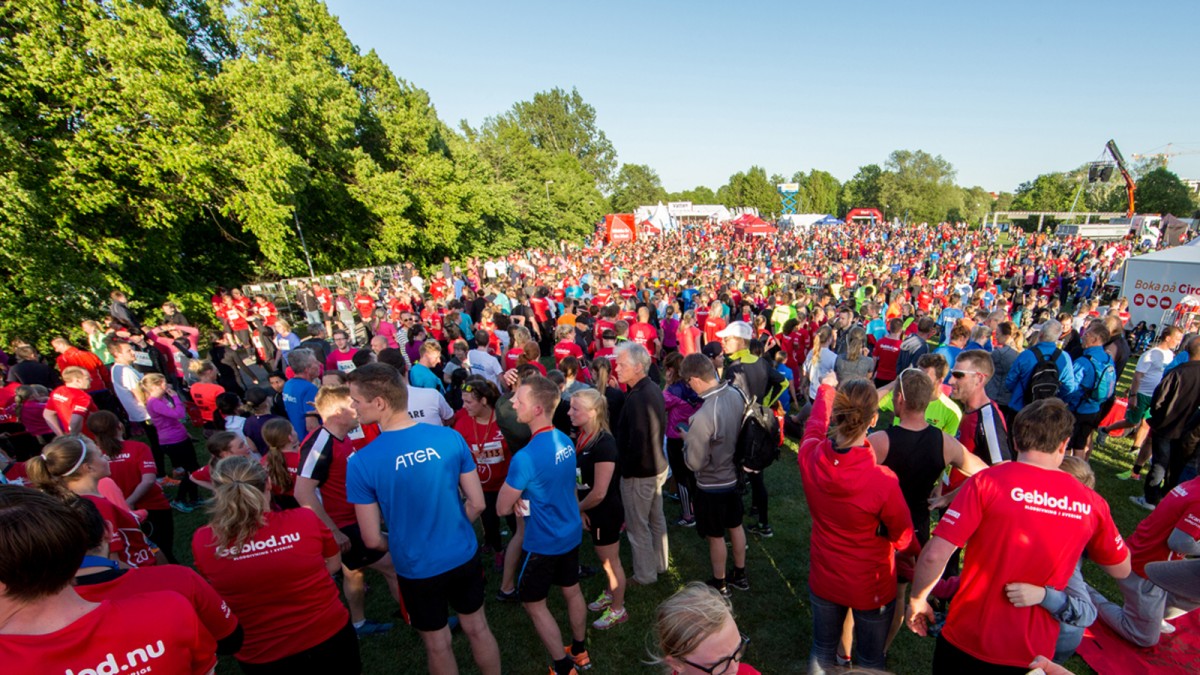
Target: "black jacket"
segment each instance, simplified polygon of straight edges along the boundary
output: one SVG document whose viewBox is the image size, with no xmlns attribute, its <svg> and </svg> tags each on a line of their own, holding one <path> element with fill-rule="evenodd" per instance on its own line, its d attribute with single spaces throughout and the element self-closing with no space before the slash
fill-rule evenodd
<svg viewBox="0 0 1200 675">
<path fill-rule="evenodd" d="M 1188 421 L 1200 406 L 1200 361 L 1188 361 L 1168 373 L 1155 389 L 1151 404 L 1149 424 L 1155 435 L 1164 438 L 1175 439 L 1182 436 Z"/>
<path fill-rule="evenodd" d="M 620 454 L 619 469 L 622 477 L 633 478 L 643 478 L 656 476 L 666 470 L 667 464 L 663 452 L 663 441 L 666 419 L 664 398 L 661 389 L 646 376 L 627 391 L 615 431 L 615 435 Z"/>
</svg>

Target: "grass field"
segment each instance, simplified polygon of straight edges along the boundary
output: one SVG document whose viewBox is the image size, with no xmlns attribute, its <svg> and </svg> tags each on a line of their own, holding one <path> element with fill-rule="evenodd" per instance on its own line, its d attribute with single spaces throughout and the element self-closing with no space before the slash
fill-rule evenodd
<svg viewBox="0 0 1200 675">
<path fill-rule="evenodd" d="M 807 583 L 810 520 L 796 464 L 795 446 L 789 444 L 779 461 L 766 471 L 775 537 L 763 540 L 750 536 L 747 566 L 751 587 L 748 592 L 733 591 L 733 603 L 740 630 L 751 638 L 746 660 L 766 674 L 804 672 L 811 636 Z M 657 604 L 687 582 L 710 577 L 706 545 L 693 530 L 670 526 L 671 570 L 654 585 L 630 588 L 626 598 L 631 620 L 608 631 L 589 631 L 588 645 L 593 664 L 592 673 L 656 672 L 645 663 L 652 638 L 653 611 Z M 500 644 L 504 673 L 546 673 L 548 657 L 521 606 L 493 600 L 500 578 L 487 563 L 487 619 Z M 1113 439 L 1092 455 L 1098 490 L 1109 502 L 1120 531 L 1127 536 L 1147 513 L 1131 503 L 1128 497 L 1140 493 L 1141 482 L 1121 482 L 1113 476 L 1132 464 L 1128 441 Z M 424 651 L 416 631 L 399 624 L 389 633 L 364 639 L 360 644 L 366 674 L 425 672 Z M 934 642 L 932 638 L 921 638 L 903 629 L 889 654 L 889 668 L 900 674 L 929 672 Z M 368 618 L 389 621 L 395 607 L 381 578 L 368 569 Z M 177 514 L 176 550 L 182 562 L 190 562 L 190 533 L 205 521 L 201 510 L 191 514 Z M 1085 567 L 1085 578 L 1108 596 L 1120 600 L 1114 583 L 1090 561 Z M 465 636 L 455 635 L 454 644 L 462 672 L 476 672 Z M 588 601 L 601 591 L 605 582 L 598 576 L 581 582 Z M 552 594 L 550 604 L 566 634 L 566 618 L 561 596 Z M 1067 666 L 1078 675 L 1094 672 L 1077 656 Z M 232 658 L 223 658 L 217 673 L 240 673 Z M 597 565 L 589 542 L 581 547 L 583 563 Z M 668 523 L 678 517 L 678 504 L 666 501 Z M 631 569 L 627 544 L 621 543 L 627 573 Z M 1125 391 L 1127 380 L 1117 390 Z"/>
</svg>

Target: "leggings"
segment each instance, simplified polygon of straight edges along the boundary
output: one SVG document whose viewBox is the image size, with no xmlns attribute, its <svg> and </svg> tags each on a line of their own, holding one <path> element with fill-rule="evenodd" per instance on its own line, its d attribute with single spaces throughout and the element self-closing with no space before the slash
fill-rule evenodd
<svg viewBox="0 0 1200 675">
<path fill-rule="evenodd" d="M 763 526 L 769 525 L 768 512 L 768 496 L 764 480 L 763 472 L 755 472 L 745 471 L 746 475 L 752 491 L 752 496 L 751 503 L 757 510 L 757 516 L 760 524 Z"/>
<path fill-rule="evenodd" d="M 174 537 L 174 530 L 173 513 L 171 508 L 148 510 L 147 520 L 142 523 L 142 528 L 149 539 L 161 549 L 169 564 L 179 564 L 173 553 Z"/>
<path fill-rule="evenodd" d="M 682 438 L 672 438 L 668 437 L 666 446 L 668 462 L 676 484 L 681 507 L 681 516 L 686 520 L 692 520 L 694 516 L 694 509 L 691 497 L 691 487 L 694 481 L 694 474 L 687 466 L 684 460 L 684 442 Z"/>
<path fill-rule="evenodd" d="M 195 447 L 190 438 L 177 443 L 165 444 L 161 446 L 164 453 L 169 457 L 174 468 L 185 470 L 185 475 L 181 478 L 177 494 L 177 499 L 185 503 L 190 503 L 198 500 L 198 488 L 190 479 L 190 474 L 199 469 L 198 460 L 196 456 Z"/>
<path fill-rule="evenodd" d="M 300 652 L 267 663 L 251 664 L 239 661 L 240 669 L 248 675 L 292 675 L 296 673 L 338 673 L 344 675 L 360 675 L 362 668 L 358 639 L 352 624 L 348 620 L 344 627 L 324 642 Z"/>
<path fill-rule="evenodd" d="M 495 552 L 504 551 L 500 530 L 500 519 L 496 510 L 496 505 L 499 492 L 484 492 L 485 508 L 481 515 L 484 532 L 485 544 Z M 516 520 L 514 514 L 504 517 L 511 533 L 516 531 Z"/>
</svg>

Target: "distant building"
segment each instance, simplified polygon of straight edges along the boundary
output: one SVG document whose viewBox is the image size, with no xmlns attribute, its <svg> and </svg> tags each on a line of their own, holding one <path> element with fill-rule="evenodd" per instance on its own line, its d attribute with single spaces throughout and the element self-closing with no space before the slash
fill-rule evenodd
<svg viewBox="0 0 1200 675">
<path fill-rule="evenodd" d="M 1186 179 L 1181 179 L 1184 184 L 1193 192 L 1200 193 L 1200 179 Z"/>
</svg>

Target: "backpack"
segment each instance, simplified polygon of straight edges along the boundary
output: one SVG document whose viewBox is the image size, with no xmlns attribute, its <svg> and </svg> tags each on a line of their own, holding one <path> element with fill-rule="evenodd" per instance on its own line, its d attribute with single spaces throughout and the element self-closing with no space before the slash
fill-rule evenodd
<svg viewBox="0 0 1200 675">
<path fill-rule="evenodd" d="M 1115 390 L 1116 381 L 1114 365 L 1110 362 L 1106 364 L 1103 370 L 1098 369 L 1095 361 L 1088 355 L 1087 359 L 1092 365 L 1094 373 L 1092 386 L 1083 388 L 1083 394 L 1080 399 L 1081 402 L 1091 400 L 1103 404 L 1112 396 Z"/>
<path fill-rule="evenodd" d="M 1057 360 L 1062 351 L 1056 348 L 1048 358 L 1041 350 L 1034 347 L 1033 351 L 1037 360 L 1030 374 L 1025 393 L 1025 405 L 1040 400 L 1057 397 L 1060 384 Z"/>
<path fill-rule="evenodd" d="M 760 472 L 774 462 L 780 455 L 780 438 L 778 421 L 771 409 L 759 403 L 756 397 L 748 398 L 739 388 L 731 387 L 742 396 L 745 406 L 734 452 L 734 464 L 740 468 Z"/>
</svg>

